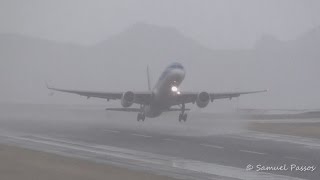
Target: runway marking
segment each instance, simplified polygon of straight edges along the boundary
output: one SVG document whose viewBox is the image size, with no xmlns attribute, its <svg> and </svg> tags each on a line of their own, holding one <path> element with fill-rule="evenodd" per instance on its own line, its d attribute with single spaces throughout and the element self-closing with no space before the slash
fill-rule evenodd
<svg viewBox="0 0 320 180">
<path fill-rule="evenodd" d="M 299 160 L 305 160 L 300 158 L 289 156 L 285 156 L 284 158 L 288 159 Z"/>
<path fill-rule="evenodd" d="M 107 130 L 109 129 L 103 131 L 107 132 L 116 133 L 120 133 L 120 131 L 114 130 Z"/>
<path fill-rule="evenodd" d="M 265 153 L 259 152 L 246 150 L 240 150 L 238 151 L 249 153 L 263 155 L 267 154 Z"/>
<path fill-rule="evenodd" d="M 249 132 L 242 134 L 237 134 L 237 136 L 233 136 L 233 138 L 248 138 L 248 140 L 252 139 L 252 140 L 256 139 L 257 141 L 262 139 L 263 140 L 269 140 L 273 141 L 290 143 L 302 145 L 308 148 L 315 149 L 320 149 L 320 141 L 319 139 L 303 137 L 288 135 L 278 134 L 264 133 L 253 131 L 249 131 Z"/>
<path fill-rule="evenodd" d="M 179 174 L 180 170 L 189 170 L 193 172 L 206 173 L 210 175 L 214 175 L 228 178 L 246 180 L 266 179 L 281 180 L 285 180 L 289 179 L 294 180 L 301 180 L 303 179 L 283 175 L 279 175 L 265 172 L 247 171 L 243 168 L 240 168 L 199 161 L 191 160 L 169 156 L 126 149 L 103 145 L 103 148 L 97 148 L 95 144 L 89 144 L 81 142 L 76 142 L 72 141 L 71 144 L 59 143 L 60 139 L 56 139 L 52 143 L 51 141 L 39 140 L 21 136 L 0 135 L 0 142 L 12 142 L 22 145 L 20 146 L 32 147 L 35 149 L 48 151 L 67 156 L 91 159 L 102 162 L 110 163 L 110 159 L 103 159 L 106 157 L 118 158 L 127 160 L 129 164 L 133 164 L 136 169 L 137 165 L 144 168 L 148 167 L 154 170 L 158 168 L 165 171 L 172 170 L 171 173 Z M 183 171 L 182 175 L 186 175 L 186 171 Z M 67 142 L 66 140 L 62 140 L 62 142 Z M 199 178 L 191 178 L 194 179 L 201 179 Z M 73 144 L 79 144 L 77 145 L 71 145 Z"/>
<path fill-rule="evenodd" d="M 142 137 L 149 138 L 153 137 L 152 136 L 140 134 L 137 134 L 133 133 L 132 135 Z"/>
<path fill-rule="evenodd" d="M 214 148 L 222 149 L 225 147 L 215 145 L 207 144 L 199 144 L 202 146 Z"/>
</svg>

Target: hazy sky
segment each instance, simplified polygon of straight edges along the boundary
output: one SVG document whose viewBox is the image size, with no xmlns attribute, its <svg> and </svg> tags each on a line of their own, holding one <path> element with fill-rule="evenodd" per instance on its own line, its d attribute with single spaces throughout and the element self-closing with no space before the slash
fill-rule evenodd
<svg viewBox="0 0 320 180">
<path fill-rule="evenodd" d="M 131 24 L 138 22 L 142 22 L 175 27 L 180 31 L 196 39 L 205 45 L 214 48 L 245 47 L 250 47 L 254 44 L 255 40 L 265 33 L 274 35 L 281 39 L 293 39 L 298 35 L 312 28 L 320 25 L 320 1 L 316 0 L 234 0 L 232 1 L 222 0 L 123 0 L 119 1 L 115 0 L 30 0 L 26 1 L 18 0 L 0 0 L 0 32 L 15 32 L 66 42 L 75 42 L 85 44 L 91 44 L 103 40 L 112 35 L 121 31 Z"/>
</svg>

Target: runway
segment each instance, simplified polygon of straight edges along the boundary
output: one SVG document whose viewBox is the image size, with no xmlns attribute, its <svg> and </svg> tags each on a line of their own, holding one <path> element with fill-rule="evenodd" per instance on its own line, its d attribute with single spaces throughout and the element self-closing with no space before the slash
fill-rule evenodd
<svg viewBox="0 0 320 180">
<path fill-rule="evenodd" d="M 203 116 L 190 112 L 188 123 L 178 123 L 176 113 L 170 113 L 155 119 L 148 119 L 142 123 L 138 123 L 135 119 L 136 114 L 107 112 L 99 107 L 92 108 L 80 107 L 15 105 L 7 106 L 1 107 L 0 136 L 0 142 L 38 150 L 100 162 L 158 174 L 162 174 L 181 179 L 285 179 L 317 179 L 320 175 L 320 139 L 258 132 L 247 129 L 247 124 L 256 121 L 235 118 L 221 119 L 208 116 Z M 303 120 L 303 122 L 318 123 L 320 119 Z M 262 166 L 269 167 L 268 171 L 257 168 Z M 291 119 L 284 119 L 287 124 Z M 282 170 L 276 169 L 282 166 Z"/>
</svg>

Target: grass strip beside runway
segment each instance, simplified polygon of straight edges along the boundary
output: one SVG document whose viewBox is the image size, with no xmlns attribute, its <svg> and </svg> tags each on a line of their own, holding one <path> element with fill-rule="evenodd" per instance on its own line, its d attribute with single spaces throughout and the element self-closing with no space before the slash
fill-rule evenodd
<svg viewBox="0 0 320 180">
<path fill-rule="evenodd" d="M 83 160 L 65 157 L 49 153 L 42 152 L 0 144 L 0 169 L 1 179 L 20 180 L 22 179 L 27 180 L 43 179 L 48 180 L 71 180 L 69 179 L 86 180 L 90 179 L 99 180 L 104 180 L 108 179 L 117 180 L 151 180 L 149 179 L 158 180 L 173 180 L 173 179 L 165 176 L 155 175 L 148 173 L 134 171 L 123 168 L 102 164 L 92 162 Z"/>
</svg>

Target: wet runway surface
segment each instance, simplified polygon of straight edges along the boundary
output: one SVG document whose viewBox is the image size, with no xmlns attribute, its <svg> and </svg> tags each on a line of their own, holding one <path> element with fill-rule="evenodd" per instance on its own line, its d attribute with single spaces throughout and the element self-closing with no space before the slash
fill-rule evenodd
<svg viewBox="0 0 320 180">
<path fill-rule="evenodd" d="M 257 132 L 247 130 L 247 125 L 256 120 L 249 120 L 233 118 L 224 119 L 201 115 L 191 112 L 187 123 L 179 123 L 177 119 L 177 113 L 170 113 L 154 119 L 148 119 L 144 122 L 136 122 L 136 113 L 121 113 L 107 112 L 99 107 L 94 108 L 57 106 L 11 106 L 2 106 L 0 120 L 0 142 L 13 144 L 34 149 L 70 156 L 123 166 L 144 171 L 149 171 L 159 174 L 166 174 L 177 178 L 204 179 L 318 179 L 320 175 L 320 139 Z M 311 119 L 310 122 L 320 122 L 320 119 Z M 262 170 L 263 166 L 269 170 Z M 291 121 L 286 119 L 286 123 Z M 292 123 L 298 121 L 294 119 Z"/>
</svg>

